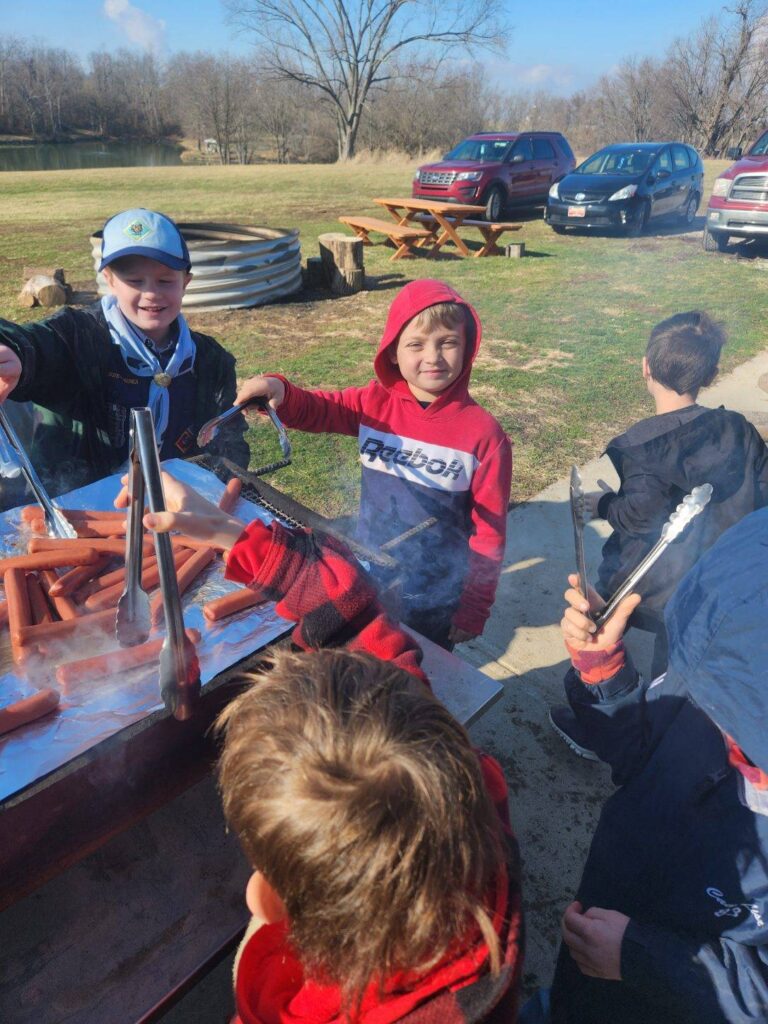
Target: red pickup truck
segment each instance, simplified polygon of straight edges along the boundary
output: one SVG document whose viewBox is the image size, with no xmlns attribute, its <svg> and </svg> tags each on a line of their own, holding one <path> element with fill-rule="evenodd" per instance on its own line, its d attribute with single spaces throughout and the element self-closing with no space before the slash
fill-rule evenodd
<svg viewBox="0 0 768 1024">
<path fill-rule="evenodd" d="M 728 157 L 737 160 L 716 179 L 707 210 L 703 239 L 704 248 L 708 251 L 726 251 L 730 237 L 749 238 L 768 235 L 768 130 L 759 138 L 744 156 L 740 147 L 728 151 Z"/>
</svg>

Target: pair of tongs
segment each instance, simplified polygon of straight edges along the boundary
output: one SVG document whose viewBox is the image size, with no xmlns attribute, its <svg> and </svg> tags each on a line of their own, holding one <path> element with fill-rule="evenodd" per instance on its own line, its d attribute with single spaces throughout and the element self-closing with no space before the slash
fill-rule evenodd
<svg viewBox="0 0 768 1024">
<path fill-rule="evenodd" d="M 601 610 L 587 613 L 599 630 L 613 614 L 622 600 L 632 592 L 669 545 L 681 535 L 690 523 L 708 505 L 713 489 L 709 482 L 694 488 L 674 510 L 662 529 L 660 538 L 623 583 L 610 598 Z M 585 501 L 581 478 L 577 467 L 573 465 L 570 480 L 570 500 L 579 588 L 583 596 L 588 597 L 588 586 L 583 534 L 587 519 Z"/>
<path fill-rule="evenodd" d="M 2 456 L 4 467 L 3 475 L 11 476 L 18 475 L 17 470 L 23 475 L 36 500 L 43 509 L 48 536 L 70 539 L 77 539 L 76 531 L 60 510 L 53 503 L 30 461 L 2 405 L 0 405 L 0 426 L 7 444 L 2 446 Z"/>
<path fill-rule="evenodd" d="M 274 409 L 265 397 L 257 397 L 245 403 L 235 405 L 229 410 L 210 420 L 201 427 L 197 436 L 197 445 L 202 448 L 207 446 L 214 438 L 222 426 L 248 408 L 255 406 L 267 414 L 277 431 L 280 448 L 283 459 L 248 471 L 256 476 L 272 472 L 290 465 L 292 456 L 292 448 L 285 428 Z"/>
<path fill-rule="evenodd" d="M 143 524 L 145 497 L 152 513 L 165 512 L 165 502 L 152 414 L 149 408 L 131 409 L 129 481 L 129 500 L 126 547 L 126 587 L 117 605 L 116 636 L 121 646 L 133 646 L 147 641 L 151 626 L 150 599 L 141 584 L 143 561 Z M 167 709 L 180 721 L 189 718 L 200 688 L 199 665 L 195 649 L 185 632 L 170 535 L 166 533 L 155 533 L 155 543 L 166 628 L 166 636 L 160 652 L 159 683 L 161 697 Z"/>
</svg>

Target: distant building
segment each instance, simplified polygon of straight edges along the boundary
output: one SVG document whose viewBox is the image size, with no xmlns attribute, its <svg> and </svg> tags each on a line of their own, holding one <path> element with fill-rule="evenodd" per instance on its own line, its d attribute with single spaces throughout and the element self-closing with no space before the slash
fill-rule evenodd
<svg viewBox="0 0 768 1024">
<path fill-rule="evenodd" d="M 219 149 L 219 145 L 216 139 L 211 138 L 203 139 L 203 148 L 206 153 L 218 153 Z"/>
</svg>

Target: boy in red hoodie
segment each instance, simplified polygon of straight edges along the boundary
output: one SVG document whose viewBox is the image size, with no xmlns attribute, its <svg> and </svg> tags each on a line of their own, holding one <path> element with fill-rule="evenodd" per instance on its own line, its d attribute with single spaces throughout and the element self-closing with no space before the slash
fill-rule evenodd
<svg viewBox="0 0 768 1024">
<path fill-rule="evenodd" d="M 167 512 L 144 516 L 147 529 L 181 529 L 227 550 L 227 577 L 257 588 L 285 617 L 299 622 L 291 638 L 302 653 L 278 653 L 271 668 L 225 710 L 219 724 L 226 737 L 219 769 L 225 813 L 255 870 L 245 896 L 255 919 L 241 948 L 235 976 L 236 1024 L 435 1024 L 512 1024 L 516 1018 L 522 962 L 522 925 L 517 848 L 509 827 L 506 783 L 497 762 L 473 750 L 466 732 L 431 694 L 413 640 L 388 619 L 367 579 L 342 544 L 320 535 L 256 521 L 246 527 L 164 473 Z M 344 642 L 346 650 L 317 650 Z"/>
<path fill-rule="evenodd" d="M 447 285 L 435 280 L 419 280 L 406 285 L 393 301 L 374 363 L 376 378 L 367 385 L 333 392 L 304 390 L 279 375 L 252 378 L 240 387 L 237 402 L 267 396 L 286 425 L 311 432 L 331 432 L 357 436 L 363 475 L 357 539 L 374 549 L 432 517 L 437 522 L 391 551 L 400 563 L 403 582 L 401 620 L 446 648 L 481 634 L 493 602 L 503 557 L 512 463 L 510 442 L 498 422 L 471 398 L 468 391 L 470 373 L 480 345 L 481 325 L 475 310 Z"/>
</svg>

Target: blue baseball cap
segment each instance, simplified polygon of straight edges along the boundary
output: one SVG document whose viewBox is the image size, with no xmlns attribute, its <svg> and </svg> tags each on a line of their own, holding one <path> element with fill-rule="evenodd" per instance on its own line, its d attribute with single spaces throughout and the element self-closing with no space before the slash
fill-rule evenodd
<svg viewBox="0 0 768 1024">
<path fill-rule="evenodd" d="M 123 256 L 133 255 L 143 256 L 157 261 L 175 270 L 190 270 L 191 264 L 187 246 L 176 224 L 163 214 L 141 208 L 120 212 L 105 222 L 102 234 L 102 255 L 99 271 Z"/>
</svg>

